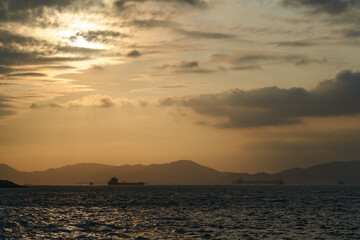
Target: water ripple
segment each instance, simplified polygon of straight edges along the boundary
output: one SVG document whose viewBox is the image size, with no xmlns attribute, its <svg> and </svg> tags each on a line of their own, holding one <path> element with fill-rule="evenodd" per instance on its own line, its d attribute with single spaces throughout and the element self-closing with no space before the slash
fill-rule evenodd
<svg viewBox="0 0 360 240">
<path fill-rule="evenodd" d="M 0 189 L 0 239 L 139 239 L 257 239 L 261 238 L 276 239 L 352 239 L 360 238 L 360 186 L 354 186 L 130 186 L 120 187 L 34 187 L 26 189 Z"/>
</svg>

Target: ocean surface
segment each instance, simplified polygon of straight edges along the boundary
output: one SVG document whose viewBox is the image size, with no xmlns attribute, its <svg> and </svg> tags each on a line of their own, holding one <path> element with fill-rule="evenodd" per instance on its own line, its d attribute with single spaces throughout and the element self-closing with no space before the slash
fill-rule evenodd
<svg viewBox="0 0 360 240">
<path fill-rule="evenodd" d="M 36 186 L 25 189 L 0 189 L 0 239 L 165 239 L 360 239 L 360 186 L 341 185 L 335 186 L 289 186 L 285 185 L 263 186 L 241 186 L 82 186 L 64 187 Z"/>
</svg>

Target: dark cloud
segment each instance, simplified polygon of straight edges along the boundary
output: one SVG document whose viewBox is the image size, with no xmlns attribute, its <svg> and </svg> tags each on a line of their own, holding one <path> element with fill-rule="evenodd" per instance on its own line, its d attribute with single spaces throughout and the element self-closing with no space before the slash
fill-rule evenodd
<svg viewBox="0 0 360 240">
<path fill-rule="evenodd" d="M 7 46 L 11 44 L 18 44 L 23 46 L 27 46 L 36 45 L 42 44 L 42 45 L 46 43 L 46 41 L 43 41 L 32 37 L 26 36 L 21 35 L 12 33 L 8 31 L 1 29 L 0 30 L 0 40 L 1 44 Z"/>
<path fill-rule="evenodd" d="M 2 118 L 10 116 L 15 114 L 17 113 L 13 110 L 13 106 L 10 103 L 11 101 L 9 97 L 2 95 L 0 95 L 0 118 Z"/>
<path fill-rule="evenodd" d="M 168 2 L 166 3 L 172 2 L 174 3 L 188 5 L 198 7 L 206 7 L 207 5 L 206 1 L 202 0 L 175 0 L 171 1 L 167 0 L 154 0 L 152 1 L 163 2 Z"/>
<path fill-rule="evenodd" d="M 302 88 L 281 89 L 277 87 L 270 87 L 246 91 L 237 89 L 217 94 L 200 95 L 192 97 L 174 98 L 163 99 L 160 103 L 164 106 L 179 106 L 191 109 L 197 113 L 211 117 L 226 118 L 227 121 L 216 124 L 217 127 L 226 128 L 241 128 L 279 125 L 300 123 L 302 117 L 326 117 L 344 115 L 360 114 L 360 72 L 344 71 L 337 75 L 335 79 L 324 81 L 319 84 L 315 89 L 308 91 Z"/>
<path fill-rule="evenodd" d="M 281 42 L 276 42 L 268 43 L 274 45 L 275 45 L 279 47 L 305 47 L 312 46 L 315 44 L 309 41 L 279 41 Z"/>
<path fill-rule="evenodd" d="M 176 64 L 164 64 L 158 67 L 161 68 L 167 68 L 184 69 L 191 69 L 199 67 L 199 62 L 197 61 L 182 61 Z"/>
<path fill-rule="evenodd" d="M 6 86 L 5 85 L 7 86 L 12 85 L 18 85 L 14 83 L 2 82 L 0 82 L 0 85 Z"/>
<path fill-rule="evenodd" d="M 100 49 L 91 48 L 81 47 L 72 46 L 66 45 L 68 46 L 57 46 L 56 49 L 57 51 L 67 53 L 85 54 L 92 54 L 94 53 L 101 52 L 104 50 Z"/>
<path fill-rule="evenodd" d="M 135 58 L 136 57 L 140 57 L 141 55 L 141 53 L 140 52 L 136 50 L 134 50 L 130 51 L 127 55 L 127 57 L 131 57 Z"/>
<path fill-rule="evenodd" d="M 114 2 L 114 6 L 118 9 L 117 10 L 121 12 L 126 10 L 130 7 L 127 4 L 127 2 L 130 2 L 126 0 L 118 0 Z"/>
<path fill-rule="evenodd" d="M 13 71 L 12 69 L 8 67 L 0 66 L 0 74 L 5 74 L 9 73 Z"/>
<path fill-rule="evenodd" d="M 0 65 L 10 66 L 12 65 L 16 65 L 39 64 L 44 64 L 64 62 L 75 61 L 81 61 L 89 59 L 88 57 L 67 57 L 55 56 L 50 52 L 31 51 L 31 52 L 20 50 L 15 48 L 3 47 L 0 46 Z"/>
<path fill-rule="evenodd" d="M 40 77 L 47 76 L 46 74 L 35 72 L 24 72 L 22 73 L 18 73 L 10 74 L 7 76 L 23 77 L 29 76 L 32 77 Z"/>
<path fill-rule="evenodd" d="M 1 109 L 1 105 L 0 108 L 0 118 L 6 117 L 16 114 L 16 112 L 11 110 L 5 110 Z"/>
<path fill-rule="evenodd" d="M 138 20 L 140 19 L 136 19 L 134 20 L 129 22 L 128 24 L 132 26 L 135 26 L 141 28 L 158 28 L 156 27 L 168 28 L 173 27 L 179 25 L 174 22 L 167 20 L 148 19 Z"/>
<path fill-rule="evenodd" d="M 57 52 L 62 52 L 76 54 L 88 54 L 102 51 L 98 49 L 85 48 L 70 46 L 59 46 L 42 39 L 16 34 L 10 32 L 2 29 L 0 29 L 0 65 L 7 65 L 5 66 L 16 65 L 39 64 L 67 61 L 76 61 L 88 59 L 83 57 L 70 57 L 56 56 Z"/>
<path fill-rule="evenodd" d="M 103 0 L 0 0 L 0 21 L 5 22 L 21 22 L 25 24 L 33 24 L 39 21 L 46 25 L 51 24 L 50 18 L 54 15 L 54 11 L 61 12 L 65 11 L 78 12 L 84 10 L 88 10 L 92 7 L 103 7 L 104 5 Z M 48 21 L 44 21 L 44 20 L 48 14 Z"/>
<path fill-rule="evenodd" d="M 11 105 L 7 103 L 5 103 L 9 101 L 4 97 L 0 97 L 0 108 L 9 108 L 13 106 Z"/>
<path fill-rule="evenodd" d="M 46 7 L 49 8 L 51 7 L 62 8 L 69 6 L 74 1 L 70 0 L 2 0 L 2 4 L 4 8 L 6 5 L 6 9 L 10 11 L 29 10 L 33 9 Z"/>
<path fill-rule="evenodd" d="M 100 105 L 98 107 L 104 108 L 108 108 L 116 106 L 115 105 L 115 104 L 112 100 L 111 98 L 103 98 L 101 99 L 100 100 Z"/>
<path fill-rule="evenodd" d="M 355 38 L 360 37 L 360 29 L 347 29 L 343 31 L 345 37 L 351 38 Z"/>
<path fill-rule="evenodd" d="M 42 104 L 36 103 L 32 103 L 30 106 L 31 109 L 35 109 L 48 108 L 48 107 L 51 108 L 62 108 L 62 105 L 61 105 L 57 103 L 50 103 Z"/>
<path fill-rule="evenodd" d="M 118 0 L 114 2 L 114 5 L 119 8 L 124 8 L 124 5 L 127 3 L 135 3 L 150 2 L 154 2 L 170 4 L 179 4 L 192 6 L 197 7 L 203 7 L 207 6 L 207 5 L 206 1 L 202 0 Z"/>
<path fill-rule="evenodd" d="M 8 31 L 0 29 L 0 65 L 16 65 L 36 57 L 40 55 L 40 52 L 33 51 L 29 52 L 30 51 L 23 50 L 23 47 L 28 47 L 46 45 L 46 41 L 42 41 L 34 38 L 11 33 Z M 18 47 L 22 45 L 22 48 Z"/>
<path fill-rule="evenodd" d="M 327 59 L 316 59 L 304 58 L 294 62 L 295 65 L 297 66 L 308 65 L 314 63 L 323 64 L 327 63 Z"/>
<path fill-rule="evenodd" d="M 325 59 L 313 59 L 308 57 L 304 55 L 290 55 L 268 54 L 252 54 L 230 53 L 222 53 L 218 54 L 212 54 L 212 60 L 216 62 L 224 62 L 232 65 L 232 70 L 252 70 L 261 69 L 261 64 L 272 64 L 287 63 L 291 63 L 297 66 L 310 64 L 313 63 L 325 63 L 328 61 Z"/>
<path fill-rule="evenodd" d="M 205 68 L 201 68 L 199 62 L 197 61 L 181 61 L 177 63 L 166 63 L 158 65 L 157 64 L 154 68 L 158 70 L 167 70 L 174 73 L 195 73 L 206 74 L 216 72 L 215 70 Z"/>
<path fill-rule="evenodd" d="M 233 38 L 236 36 L 229 34 L 214 32 L 210 32 L 191 30 L 187 30 L 180 28 L 175 28 L 175 31 L 178 33 L 194 38 L 198 38 L 217 39 L 228 39 Z"/>
<path fill-rule="evenodd" d="M 122 37 L 127 37 L 127 35 L 119 32 L 114 31 L 96 30 L 97 31 L 93 30 L 85 32 L 80 32 L 76 33 L 76 35 L 70 37 L 71 42 L 72 41 L 76 41 L 79 37 L 83 37 L 86 41 L 91 42 L 107 42 L 113 39 L 113 38 Z"/>
<path fill-rule="evenodd" d="M 344 13 L 355 7 L 360 7 L 359 1 L 357 0 L 281 0 L 281 4 L 286 7 L 300 8 L 304 8 L 310 12 L 311 13 L 324 13 L 332 15 L 336 15 Z"/>
<path fill-rule="evenodd" d="M 138 5 L 150 2 L 164 5 L 165 6 L 160 6 L 165 9 L 163 10 L 151 12 L 153 11 L 148 11 L 154 15 L 156 15 L 163 14 L 170 11 L 182 11 L 190 9 L 202 9 L 207 7 L 208 6 L 206 2 L 207 1 L 201 0 L 118 0 L 114 2 L 114 6 L 117 11 L 121 16 L 125 16 L 128 17 L 132 15 L 133 14 L 139 14 L 138 7 Z M 168 7 L 172 7 L 171 9 Z"/>
<path fill-rule="evenodd" d="M 237 70 L 241 71 L 246 70 L 260 70 L 263 68 L 259 65 L 244 65 L 240 66 L 236 66 L 231 68 L 233 70 Z"/>
<path fill-rule="evenodd" d="M 0 46 L 0 64 L 5 65 L 19 65 L 23 64 L 27 62 L 32 62 L 35 57 L 39 55 L 38 54 L 37 52 L 26 52 L 15 49 L 10 48 L 6 47 Z"/>
</svg>

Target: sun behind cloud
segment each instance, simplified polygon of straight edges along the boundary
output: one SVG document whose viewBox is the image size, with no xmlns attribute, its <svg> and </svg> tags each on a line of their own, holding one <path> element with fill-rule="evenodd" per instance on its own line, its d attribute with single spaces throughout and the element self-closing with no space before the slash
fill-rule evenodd
<svg viewBox="0 0 360 240">
<path fill-rule="evenodd" d="M 81 36 L 79 36 L 75 41 L 70 43 L 70 45 L 77 47 L 85 48 L 96 49 L 103 49 L 106 48 L 102 45 L 97 43 L 92 43 L 87 41 Z"/>
</svg>

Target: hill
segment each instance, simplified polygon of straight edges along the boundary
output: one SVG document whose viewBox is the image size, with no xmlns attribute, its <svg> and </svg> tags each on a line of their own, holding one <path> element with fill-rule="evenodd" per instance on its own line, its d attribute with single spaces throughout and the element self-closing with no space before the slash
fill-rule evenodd
<svg viewBox="0 0 360 240">
<path fill-rule="evenodd" d="M 124 180 L 129 181 L 143 181 L 148 184 L 171 185 L 190 185 L 213 184 L 231 184 L 232 181 L 240 178 L 251 181 L 262 180 L 277 180 L 282 179 L 287 184 L 336 184 L 341 181 L 343 181 L 348 184 L 360 184 L 360 161 L 336 162 L 323 164 L 304 169 L 300 168 L 289 169 L 275 174 L 261 173 L 254 174 L 240 173 L 222 172 L 198 164 L 189 160 L 180 160 L 178 161 L 162 164 L 140 165 L 129 165 L 115 166 L 93 163 L 83 163 L 51 169 L 44 171 L 25 172 L 19 171 L 5 164 L 0 164 L 0 179 L 5 179 L 16 182 L 20 184 L 47 185 L 60 185 L 87 184 L 91 181 L 97 184 L 106 184 L 111 176 L 116 175 L 120 181 Z"/>
<path fill-rule="evenodd" d="M 360 161 L 337 162 L 327 163 L 319 165 L 304 169 L 297 168 L 283 171 L 274 175 L 275 178 L 286 179 L 286 183 L 291 184 L 336 184 L 342 181 L 348 184 L 360 184 Z"/>
<path fill-rule="evenodd" d="M 23 186 L 21 186 L 7 180 L 0 180 L 0 188 L 26 188 Z"/>
</svg>

